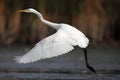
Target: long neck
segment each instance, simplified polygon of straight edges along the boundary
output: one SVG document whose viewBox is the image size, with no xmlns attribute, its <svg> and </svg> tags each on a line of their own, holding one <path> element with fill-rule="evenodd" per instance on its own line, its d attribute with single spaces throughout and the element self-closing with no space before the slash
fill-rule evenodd
<svg viewBox="0 0 120 80">
<path fill-rule="evenodd" d="M 37 15 L 43 23 L 57 30 L 57 28 L 58 30 L 60 26 L 59 25 L 59 24 L 48 21 L 44 19 L 42 15 L 38 12 L 36 11 L 37 12 L 32 12 Z"/>
</svg>

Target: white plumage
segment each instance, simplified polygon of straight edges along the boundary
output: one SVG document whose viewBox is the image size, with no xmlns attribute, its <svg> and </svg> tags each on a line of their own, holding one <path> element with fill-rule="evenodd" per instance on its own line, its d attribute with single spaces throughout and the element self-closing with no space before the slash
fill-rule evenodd
<svg viewBox="0 0 120 80">
<path fill-rule="evenodd" d="M 40 19 L 42 22 L 51 27 L 57 30 L 58 31 L 54 34 L 42 40 L 35 45 L 36 46 L 32 48 L 34 49 L 32 49 L 26 54 L 22 56 L 18 57 L 15 58 L 16 61 L 20 63 L 28 63 L 36 61 L 47 58 L 51 58 L 52 57 L 61 55 L 69 52 L 74 49 L 74 46 L 78 46 L 82 48 L 86 48 L 88 45 L 89 41 L 87 37 L 80 31 L 74 27 L 71 27 L 73 26 L 67 24 L 63 24 L 53 23 L 45 20 L 39 12 L 35 10 L 30 8 L 31 9 L 21 10 L 17 11 L 20 12 L 27 12 L 36 14 Z"/>
</svg>

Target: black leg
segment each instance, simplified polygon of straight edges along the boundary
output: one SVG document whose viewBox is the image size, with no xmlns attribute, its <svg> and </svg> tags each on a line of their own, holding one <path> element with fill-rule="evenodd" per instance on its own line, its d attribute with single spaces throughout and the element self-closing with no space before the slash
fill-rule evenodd
<svg viewBox="0 0 120 80">
<path fill-rule="evenodd" d="M 87 49 L 85 47 L 83 50 L 85 58 L 86 67 L 90 70 L 96 74 L 96 72 L 94 68 L 88 64 L 87 51 Z"/>
</svg>

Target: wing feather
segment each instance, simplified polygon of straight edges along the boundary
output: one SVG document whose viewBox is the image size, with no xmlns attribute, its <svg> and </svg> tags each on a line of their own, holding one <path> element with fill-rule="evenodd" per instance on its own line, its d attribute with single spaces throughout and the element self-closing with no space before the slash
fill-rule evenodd
<svg viewBox="0 0 120 80">
<path fill-rule="evenodd" d="M 56 33 L 44 39 L 36 44 L 35 47 L 34 47 L 26 54 L 20 57 L 16 57 L 16 58 L 15 60 L 20 63 L 28 63 L 36 61 L 47 58 L 49 58 L 61 55 L 66 53 L 74 49 L 73 45 L 68 41 L 71 41 L 69 36 L 64 32 L 62 30 L 58 30 Z"/>
</svg>

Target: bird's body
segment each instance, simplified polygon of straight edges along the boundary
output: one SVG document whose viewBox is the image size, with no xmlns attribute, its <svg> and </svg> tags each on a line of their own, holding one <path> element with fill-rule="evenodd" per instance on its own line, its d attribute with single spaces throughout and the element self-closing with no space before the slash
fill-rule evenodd
<svg viewBox="0 0 120 80">
<path fill-rule="evenodd" d="M 86 48 L 88 45 L 89 41 L 87 37 L 80 31 L 74 27 L 70 25 L 66 24 L 61 24 L 61 30 L 63 30 L 73 41 L 77 44 L 74 46 L 78 46 L 82 48 Z M 68 40 L 69 40 L 69 39 L 68 38 Z"/>
<path fill-rule="evenodd" d="M 89 41 L 87 37 L 80 31 L 74 27 L 70 25 L 62 23 L 58 24 L 60 23 L 53 23 L 48 21 L 44 19 L 40 13 L 33 9 L 29 9 L 28 11 L 33 11 L 30 13 L 35 13 L 40 19 L 42 22 L 51 27 L 57 30 L 58 31 L 54 34 L 44 39 L 37 43 L 33 49 L 28 52 L 28 53 L 21 57 L 17 57 L 16 60 L 20 63 L 28 63 L 33 62 L 38 60 L 52 57 L 64 54 L 69 52 L 74 49 L 74 46 L 78 46 L 82 48 L 86 48 L 88 45 Z"/>
<path fill-rule="evenodd" d="M 61 26 L 57 31 L 56 33 L 44 39 L 37 43 L 33 49 L 23 56 L 18 58 L 17 59 L 18 62 L 21 63 L 28 63 L 33 62 L 38 60 L 52 57 L 64 54 L 69 52 L 74 49 L 74 46 L 78 46 L 82 48 L 88 47 L 87 46 L 89 41 L 84 34 L 75 28 L 69 25 L 65 24 L 58 24 Z"/>
<path fill-rule="evenodd" d="M 57 30 L 57 32 L 52 35 L 47 37 L 36 44 L 34 48 L 32 49 L 26 54 L 20 57 L 16 57 L 17 62 L 22 63 L 28 63 L 36 61 L 47 58 L 51 58 L 52 57 L 61 55 L 69 52 L 73 50 L 74 48 L 74 46 L 79 46 L 81 48 L 86 48 L 88 46 L 89 42 L 88 38 L 80 31 L 74 27 L 70 25 L 62 23 L 58 24 L 59 23 L 53 23 L 44 19 L 41 14 L 37 11 L 33 9 L 29 9 L 25 10 L 21 10 L 17 12 L 28 12 L 36 14 L 40 19 L 41 21 L 42 22 L 47 25 Z"/>
</svg>

